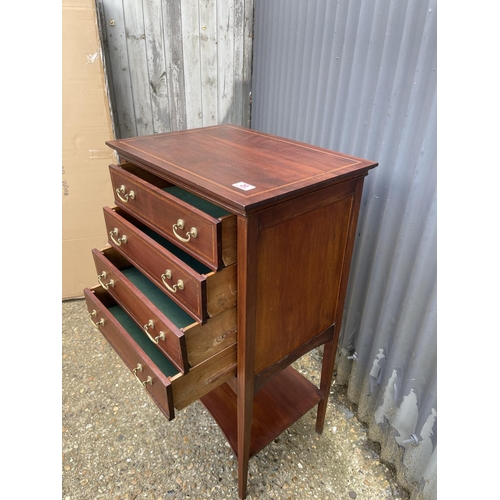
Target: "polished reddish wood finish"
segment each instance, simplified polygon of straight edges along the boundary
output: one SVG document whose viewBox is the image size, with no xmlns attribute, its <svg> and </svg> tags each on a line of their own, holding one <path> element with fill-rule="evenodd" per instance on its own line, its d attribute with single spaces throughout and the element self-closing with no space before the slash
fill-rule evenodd
<svg viewBox="0 0 500 500">
<path fill-rule="evenodd" d="M 237 213 L 246 214 L 351 177 L 365 175 L 377 163 L 314 146 L 231 125 L 223 125 L 177 132 L 109 141 L 105 143 L 118 152 L 119 156 L 175 184 L 209 199 Z M 241 181 L 256 188 L 245 191 L 233 186 Z"/>
<path fill-rule="evenodd" d="M 98 278 L 107 288 L 109 293 L 124 309 L 128 311 L 141 329 L 152 320 L 153 328 L 148 327 L 148 333 L 156 339 L 162 331 L 165 339 L 158 339 L 157 346 L 180 372 L 185 373 L 189 370 L 187 355 L 186 341 L 183 331 L 177 327 L 138 289 L 119 271 L 121 267 L 130 266 L 128 262 L 119 261 L 119 254 L 111 248 L 100 251 L 95 248 L 92 252 Z M 105 279 L 101 278 L 105 272 Z"/>
<path fill-rule="evenodd" d="M 223 311 L 206 324 L 198 324 L 188 317 L 180 326 L 176 326 L 165 313 L 161 311 L 120 270 L 131 268 L 131 264 L 127 261 L 112 246 L 101 250 L 92 250 L 98 280 L 106 286 L 108 292 L 146 334 L 155 345 L 171 362 L 181 373 L 187 373 L 190 366 L 195 366 L 236 342 L 237 320 L 236 307 Z"/>
<path fill-rule="evenodd" d="M 198 273 L 188 265 L 180 258 L 174 255 L 141 231 L 138 227 L 138 222 L 121 210 L 105 207 L 103 210 L 109 243 L 155 283 L 166 294 L 196 320 L 205 323 L 210 316 L 214 316 L 236 305 L 236 266 L 231 266 L 224 268 L 218 273 L 209 272 L 205 274 Z M 180 278 L 185 286 L 182 290 L 172 288 Z M 169 280 L 161 279 L 167 269 L 171 271 L 173 277 Z M 126 244 L 119 240 L 126 235 Z M 166 284 L 175 291 L 167 289 Z"/>
<path fill-rule="evenodd" d="M 227 224 L 234 228 L 230 220 L 233 216 L 218 219 L 207 214 L 139 177 L 116 165 L 110 165 L 110 172 L 116 204 L 132 214 L 138 219 L 212 269 L 217 270 L 223 266 L 222 245 L 222 224 Z M 183 219 L 185 227 L 181 229 L 173 229 L 179 219 Z M 187 237 L 187 232 L 194 227 L 197 232 L 197 237 Z M 124 197 L 133 191 L 133 197 Z M 160 178 L 158 184 L 163 184 Z M 124 195 L 119 190 L 123 189 Z"/>
<path fill-rule="evenodd" d="M 257 254 L 254 250 L 258 239 L 257 217 L 251 215 L 247 218 L 238 215 L 237 223 L 238 247 L 238 338 L 237 395 L 237 427 L 236 431 L 237 441 L 236 445 L 238 460 L 238 489 L 240 498 L 245 498 L 246 494 L 248 470 L 248 462 L 250 457 L 251 427 L 253 408 L 254 387 L 255 335 L 257 310 L 256 305 L 257 281 Z M 220 412 L 229 411 L 222 400 Z M 230 432 L 224 429 L 223 432 Z"/>
<path fill-rule="evenodd" d="M 285 356 L 265 370 L 255 375 L 254 384 L 254 392 L 256 393 L 270 380 L 295 361 L 315 348 L 332 341 L 334 333 L 335 325 L 331 325 L 321 333 L 303 344 L 296 349 L 290 352 Z"/>
<path fill-rule="evenodd" d="M 257 279 L 257 304 L 255 374 L 265 370 L 336 322 L 335 315 L 346 250 L 349 223 L 356 182 L 349 181 L 337 186 L 332 186 L 319 191 L 259 212 L 259 238 L 257 248 L 258 261 L 256 273 Z"/>
<path fill-rule="evenodd" d="M 254 396 L 249 445 L 249 456 L 252 457 L 270 443 L 292 424 L 319 403 L 321 399 L 320 392 L 316 387 L 299 373 L 291 367 L 287 367 L 274 377 Z M 200 400 L 213 416 L 223 431 L 235 454 L 239 457 L 237 414 L 238 416 L 238 399 L 227 382 L 203 397 Z"/>
<path fill-rule="evenodd" d="M 232 344 L 192 368 L 187 374 L 177 373 L 168 376 L 163 373 L 147 353 L 138 344 L 107 309 L 115 304 L 114 299 L 100 286 L 91 289 L 85 288 L 84 293 L 88 310 L 93 322 L 130 370 L 131 370 L 166 417 L 171 421 L 175 416 L 175 409 L 180 410 L 202 397 L 236 375 L 236 343 Z M 140 371 L 136 370 L 140 364 Z"/>
<path fill-rule="evenodd" d="M 335 358 L 364 178 L 377 163 L 302 143 L 230 125 L 221 126 L 112 141 L 106 143 L 118 152 L 120 159 L 132 163 L 126 169 L 144 173 L 136 189 L 150 189 L 151 198 L 156 200 L 157 194 L 147 186 L 146 175 L 180 187 L 231 212 L 227 241 L 236 242 L 237 278 L 237 377 L 202 397 L 202 401 L 221 427 L 238 458 L 239 498 L 246 497 L 249 458 L 314 406 L 318 405 L 316 431 L 322 432 Z M 297 358 L 319 345 L 325 345 L 320 387 L 314 386 L 289 366 Z M 139 219 L 161 231 L 169 230 L 173 222 L 155 209 L 141 208 Z M 128 175 L 112 167 L 118 183 Z M 215 238 L 222 241 L 222 229 Z"/>
<path fill-rule="evenodd" d="M 131 371 L 140 364 L 142 368 L 140 375 L 142 381 L 146 381 L 149 375 L 154 383 L 144 386 L 159 408 L 169 420 L 174 418 L 174 411 L 173 396 L 170 379 L 161 372 L 142 349 L 133 341 L 120 324 L 106 309 L 114 304 L 101 287 L 94 289 L 85 289 L 84 293 L 91 318 L 95 324 L 102 320 L 102 325 L 98 325 L 99 330 Z"/>
</svg>

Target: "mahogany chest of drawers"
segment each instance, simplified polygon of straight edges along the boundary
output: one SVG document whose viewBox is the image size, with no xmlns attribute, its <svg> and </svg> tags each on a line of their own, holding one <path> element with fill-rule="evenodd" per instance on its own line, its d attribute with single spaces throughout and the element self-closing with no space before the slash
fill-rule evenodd
<svg viewBox="0 0 500 500">
<path fill-rule="evenodd" d="M 199 398 L 222 430 L 237 457 L 240 499 L 246 496 L 249 459 L 313 407 L 318 405 L 316 431 L 322 433 L 331 381 L 364 178 L 376 163 L 317 147 L 230 125 L 218 126 L 107 142 L 119 154 L 121 164 L 109 166 L 116 206 L 103 208 L 110 246 L 93 252 L 99 286 L 84 289 L 90 318 L 169 420 L 175 418 L 175 413 Z M 320 387 L 315 386 L 290 366 L 298 358 L 320 345 L 324 345 Z"/>
</svg>

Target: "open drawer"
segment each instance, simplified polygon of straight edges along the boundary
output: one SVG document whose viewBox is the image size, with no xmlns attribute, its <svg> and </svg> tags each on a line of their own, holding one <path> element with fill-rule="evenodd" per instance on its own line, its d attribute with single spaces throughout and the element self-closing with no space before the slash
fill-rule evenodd
<svg viewBox="0 0 500 500">
<path fill-rule="evenodd" d="M 158 177 L 132 164 L 127 163 L 119 166 L 113 165 L 109 166 L 116 204 L 169 240 L 214 270 L 236 263 L 236 216 L 222 208 Z"/>
<path fill-rule="evenodd" d="M 154 345 L 183 373 L 187 373 L 190 366 L 195 366 L 236 341 L 237 321 L 236 307 L 227 310 L 202 325 L 198 324 L 173 301 L 169 298 L 152 282 L 131 264 L 112 247 L 99 250 L 93 248 L 92 252 L 99 282 L 128 313 Z"/>
<path fill-rule="evenodd" d="M 236 305 L 236 263 L 215 272 L 189 255 L 118 207 L 114 208 L 104 207 L 104 217 L 110 244 L 153 281 L 173 300 L 197 321 L 202 322 Z"/>
<path fill-rule="evenodd" d="M 100 286 L 91 289 L 85 288 L 84 293 L 91 321 L 107 340 L 169 420 L 175 418 L 175 409 L 181 410 L 223 383 L 236 374 L 236 343 L 230 346 L 192 368 L 187 374 L 183 374 L 162 354 L 118 303 Z"/>
</svg>

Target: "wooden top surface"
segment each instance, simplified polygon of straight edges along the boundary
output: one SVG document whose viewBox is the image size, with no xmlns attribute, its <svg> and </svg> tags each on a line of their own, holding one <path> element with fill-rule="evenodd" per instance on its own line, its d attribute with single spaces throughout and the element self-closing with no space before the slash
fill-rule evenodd
<svg viewBox="0 0 500 500">
<path fill-rule="evenodd" d="M 369 169 L 375 167 L 377 163 L 287 139 L 232 125 L 218 125 L 203 128 L 109 141 L 105 143 L 117 151 L 120 157 L 134 163 L 159 176 L 220 204 L 233 211 L 245 214 L 355 176 L 366 175 Z"/>
</svg>

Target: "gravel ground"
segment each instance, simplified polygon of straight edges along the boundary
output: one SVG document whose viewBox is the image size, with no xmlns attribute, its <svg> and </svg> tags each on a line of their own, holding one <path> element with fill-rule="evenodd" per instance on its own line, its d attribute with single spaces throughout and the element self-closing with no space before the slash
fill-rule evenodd
<svg viewBox="0 0 500 500">
<path fill-rule="evenodd" d="M 237 499 L 237 462 L 221 431 L 200 402 L 196 402 L 178 413 L 174 421 L 168 422 L 106 341 L 89 322 L 84 300 L 63 301 L 62 392 L 62 500 L 207 499 Z M 396 483 L 394 473 L 380 461 L 377 446 L 367 439 L 367 430 L 358 420 L 342 389 L 334 384 L 330 397 L 323 435 L 315 434 L 315 409 L 309 412 L 252 459 L 249 466 L 248 499 L 356 499 L 364 500 L 393 499 L 407 500 L 410 496 Z M 294 363 L 295 367 L 312 381 L 318 384 L 321 352 L 316 350 Z"/>
</svg>

